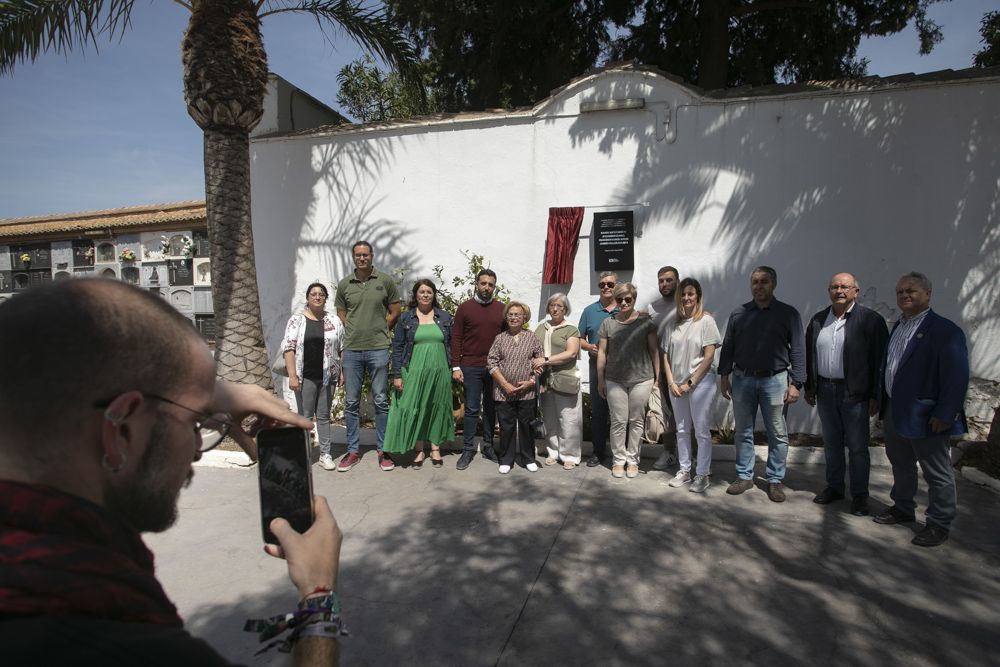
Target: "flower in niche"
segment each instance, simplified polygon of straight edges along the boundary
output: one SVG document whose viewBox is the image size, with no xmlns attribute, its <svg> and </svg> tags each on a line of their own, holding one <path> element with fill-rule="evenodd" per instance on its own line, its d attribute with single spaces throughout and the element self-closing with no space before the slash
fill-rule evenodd
<svg viewBox="0 0 1000 667">
<path fill-rule="evenodd" d="M 20 254 L 19 258 L 21 262 L 27 264 L 31 262 L 32 258 L 30 254 L 25 252 Z"/>
<path fill-rule="evenodd" d="M 122 261 L 127 262 L 136 261 L 136 255 L 134 251 L 129 248 L 125 248 L 120 253 L 118 258 Z"/>
</svg>

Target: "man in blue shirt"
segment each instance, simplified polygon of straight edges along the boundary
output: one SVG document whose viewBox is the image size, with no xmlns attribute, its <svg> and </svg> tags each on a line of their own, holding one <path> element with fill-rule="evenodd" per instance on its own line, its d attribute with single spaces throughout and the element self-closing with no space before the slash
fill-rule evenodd
<svg viewBox="0 0 1000 667">
<path fill-rule="evenodd" d="M 776 270 L 767 266 L 759 266 L 751 272 L 751 288 L 753 300 L 735 309 L 728 320 L 719 365 L 720 389 L 724 398 L 733 402 L 738 479 L 731 483 L 727 490 L 729 495 L 739 495 L 753 487 L 754 458 L 754 427 L 758 406 L 763 416 L 768 435 L 768 456 L 766 470 L 768 498 L 774 502 L 782 502 L 786 499 L 782 487 L 788 443 L 786 415 L 788 405 L 797 401 L 805 379 L 805 363 L 803 329 L 799 313 L 791 306 L 775 299 L 773 293 L 777 283 Z"/>
<path fill-rule="evenodd" d="M 598 284 L 600 297 L 598 301 L 586 307 L 581 316 L 578 328 L 580 332 L 580 347 L 589 353 L 589 380 L 591 400 L 591 426 L 593 451 L 587 462 L 587 467 L 597 467 L 607 456 L 607 442 L 609 435 L 609 411 L 607 401 L 599 394 L 597 379 L 597 356 L 599 339 L 598 332 L 603 321 L 618 312 L 612 295 L 617 282 L 617 276 L 614 272 L 606 271 L 600 274 Z"/>
</svg>

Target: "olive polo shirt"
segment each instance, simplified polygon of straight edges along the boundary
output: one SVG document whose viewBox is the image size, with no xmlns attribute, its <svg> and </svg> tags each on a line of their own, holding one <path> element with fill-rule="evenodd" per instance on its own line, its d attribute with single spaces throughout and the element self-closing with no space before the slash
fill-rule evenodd
<svg viewBox="0 0 1000 667">
<path fill-rule="evenodd" d="M 353 351 L 389 349 L 391 341 L 386 319 L 389 305 L 401 302 L 396 286 L 391 277 L 373 268 L 371 275 L 364 281 L 357 278 L 355 271 L 340 281 L 337 286 L 335 301 L 335 308 L 347 311 L 345 326 L 346 333 L 344 349 Z"/>
</svg>

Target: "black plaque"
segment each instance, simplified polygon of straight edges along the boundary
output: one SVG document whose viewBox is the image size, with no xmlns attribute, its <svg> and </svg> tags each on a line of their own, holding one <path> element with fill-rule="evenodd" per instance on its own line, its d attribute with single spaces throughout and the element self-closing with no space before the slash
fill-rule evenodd
<svg viewBox="0 0 1000 667">
<path fill-rule="evenodd" d="M 86 240 L 72 241 L 73 255 L 73 267 L 85 267 L 94 265 L 95 249 L 92 241 Z"/>
<path fill-rule="evenodd" d="M 0 292 L 11 292 L 13 289 L 13 273 L 10 271 L 0 271 Z"/>
<path fill-rule="evenodd" d="M 186 259 L 184 260 L 168 260 L 169 280 L 170 286 L 188 286 L 193 285 L 192 259 Z"/>
<path fill-rule="evenodd" d="M 633 211 L 627 211 L 601 212 L 594 213 L 593 227 L 594 259 L 594 271 L 610 271 L 634 270 L 634 224 Z"/>
</svg>

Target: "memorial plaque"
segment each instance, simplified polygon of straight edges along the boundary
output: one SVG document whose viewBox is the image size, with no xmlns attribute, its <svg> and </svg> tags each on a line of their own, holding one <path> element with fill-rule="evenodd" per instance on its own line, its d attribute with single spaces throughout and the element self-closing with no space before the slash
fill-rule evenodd
<svg viewBox="0 0 1000 667">
<path fill-rule="evenodd" d="M 593 226 L 594 260 L 594 270 L 598 272 L 607 270 L 614 271 L 625 271 L 634 269 L 634 219 L 632 211 L 594 212 Z"/>
<path fill-rule="evenodd" d="M 193 297 L 191 288 L 177 288 L 170 290 L 169 301 L 174 308 L 186 315 L 192 313 Z"/>
<path fill-rule="evenodd" d="M 64 271 L 73 266 L 73 245 L 71 241 L 56 241 L 51 244 L 52 255 L 51 256 L 53 270 L 60 271 Z"/>
<path fill-rule="evenodd" d="M 34 269 L 29 272 L 29 281 L 31 286 L 38 286 L 52 281 L 52 273 L 50 269 L 40 269 L 36 270 Z"/>
<path fill-rule="evenodd" d="M 94 257 L 95 251 L 93 243 L 88 240 L 72 241 L 73 255 L 73 267 L 86 267 L 94 265 Z"/>
<path fill-rule="evenodd" d="M 90 267 L 86 267 L 82 268 L 74 268 L 73 273 L 73 278 L 92 278 L 96 276 L 95 268 Z"/>
<path fill-rule="evenodd" d="M 208 237 L 207 231 L 196 231 L 192 233 L 193 251 L 194 255 L 198 257 L 209 257 L 211 253 L 211 249 Z"/>
<path fill-rule="evenodd" d="M 168 275 L 166 262 L 159 262 L 143 261 L 140 268 L 141 276 L 141 285 L 145 287 L 156 287 L 168 285 Z"/>
<path fill-rule="evenodd" d="M 181 260 L 168 260 L 169 282 L 170 286 L 193 286 L 194 278 L 192 267 L 192 260 L 187 259 Z"/>
<path fill-rule="evenodd" d="M 13 275 L 11 271 L 0 271 L 0 292 L 8 293 L 13 291 Z"/>
<path fill-rule="evenodd" d="M 194 293 L 194 311 L 197 313 L 213 313 L 213 304 L 211 288 L 195 288 Z"/>
<path fill-rule="evenodd" d="M 206 286 L 211 284 L 211 268 L 210 259 L 206 257 L 200 257 L 194 260 L 193 259 L 194 283 L 196 285 Z"/>
<path fill-rule="evenodd" d="M 121 280 L 130 284 L 138 285 L 140 281 L 140 272 L 138 267 L 129 265 L 125 265 L 121 270 Z"/>
<path fill-rule="evenodd" d="M 12 269 L 10 249 L 8 246 L 0 246 L 0 271 L 11 271 Z"/>
<path fill-rule="evenodd" d="M 215 342 L 215 324 L 213 315 L 195 315 L 195 323 L 196 327 L 206 341 L 210 343 Z"/>
</svg>

